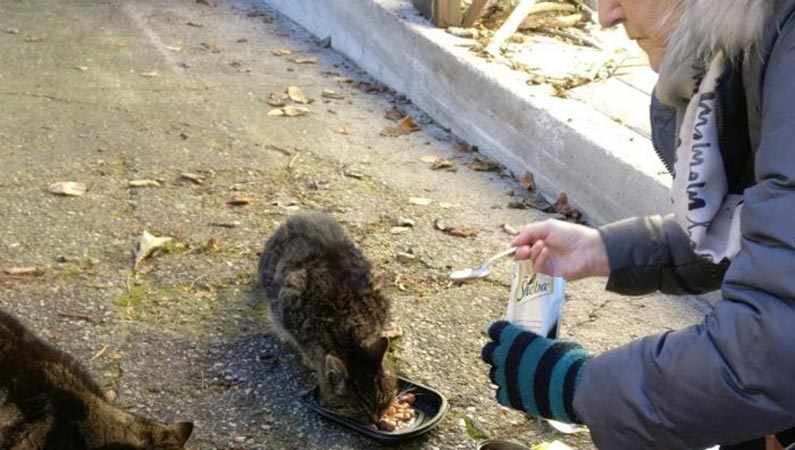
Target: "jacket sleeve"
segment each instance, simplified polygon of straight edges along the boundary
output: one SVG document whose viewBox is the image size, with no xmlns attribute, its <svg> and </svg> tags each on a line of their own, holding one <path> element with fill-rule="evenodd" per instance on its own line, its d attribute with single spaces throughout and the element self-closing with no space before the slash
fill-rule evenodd
<svg viewBox="0 0 795 450">
<path fill-rule="evenodd" d="M 606 248 L 611 271 L 607 285 L 607 290 L 629 295 L 638 295 L 659 291 L 670 294 L 699 294 L 719 289 L 728 264 L 714 264 L 696 254 L 692 249 L 689 238 L 679 224 L 670 215 L 665 217 L 655 216 L 628 219 L 603 226 L 599 230 Z"/>
<path fill-rule="evenodd" d="M 723 298 L 701 323 L 678 331 L 644 338 L 595 357 L 585 368 L 574 398 L 575 411 L 590 428 L 594 442 L 602 450 L 694 449 L 721 443 L 733 443 L 784 430 L 795 425 L 795 364 L 792 360 L 795 349 L 795 177 L 795 83 L 795 28 L 790 21 L 779 29 L 781 33 L 768 61 L 763 92 L 759 143 L 755 160 L 756 184 L 744 192 L 744 205 L 741 217 L 742 248 L 731 263 L 722 286 Z"/>
</svg>

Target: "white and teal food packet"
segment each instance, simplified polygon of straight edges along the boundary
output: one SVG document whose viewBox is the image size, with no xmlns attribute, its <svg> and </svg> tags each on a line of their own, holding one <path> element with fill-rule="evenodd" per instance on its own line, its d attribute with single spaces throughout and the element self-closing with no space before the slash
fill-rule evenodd
<svg viewBox="0 0 795 450">
<path fill-rule="evenodd" d="M 543 336 L 554 338 L 558 337 L 558 327 L 560 316 L 565 298 L 565 288 L 566 280 L 560 277 L 554 277 L 534 272 L 532 260 L 524 260 L 514 262 L 514 270 L 506 317 L 507 321 L 519 327 Z"/>
</svg>

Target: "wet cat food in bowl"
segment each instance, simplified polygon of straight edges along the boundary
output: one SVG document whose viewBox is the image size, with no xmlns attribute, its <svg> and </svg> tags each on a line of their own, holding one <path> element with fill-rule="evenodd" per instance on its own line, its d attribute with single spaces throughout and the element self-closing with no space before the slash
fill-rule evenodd
<svg viewBox="0 0 795 450">
<path fill-rule="evenodd" d="M 325 407 L 319 400 L 319 392 L 318 388 L 304 394 L 303 399 L 312 409 L 325 417 L 382 443 L 399 443 L 423 434 L 435 427 L 443 419 L 449 408 L 448 402 L 439 392 L 427 387 L 399 377 L 398 382 L 398 391 L 409 393 L 398 396 L 380 422 L 378 428 L 372 429 L 367 425 L 341 415 L 332 409 Z"/>
<path fill-rule="evenodd" d="M 413 425 L 417 417 L 417 413 L 413 406 L 416 397 L 413 393 L 407 392 L 399 395 L 394 399 L 386 412 L 382 415 L 381 419 L 376 425 L 379 430 L 391 432 L 409 428 Z"/>
</svg>

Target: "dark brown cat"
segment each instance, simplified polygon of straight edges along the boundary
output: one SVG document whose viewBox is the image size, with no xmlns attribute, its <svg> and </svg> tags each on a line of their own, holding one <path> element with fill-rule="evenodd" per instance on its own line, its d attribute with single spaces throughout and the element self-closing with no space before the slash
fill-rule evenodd
<svg viewBox="0 0 795 450">
<path fill-rule="evenodd" d="M 372 280 L 370 264 L 332 217 L 319 213 L 301 213 L 291 217 L 282 224 L 267 241 L 259 263 L 258 292 L 268 300 L 275 332 L 284 340 L 293 343 L 301 353 L 305 364 L 315 372 L 319 381 L 321 401 L 342 414 L 365 423 L 376 423 L 396 394 L 396 377 L 391 360 L 387 354 L 389 341 L 382 336 L 390 305 Z"/>
<path fill-rule="evenodd" d="M 115 407 L 106 401 L 101 390 L 84 369 L 73 357 L 48 344 L 31 333 L 13 316 L 0 310 L 0 449 L 19 450 L 182 450 L 191 433 L 193 425 L 187 422 L 167 425 L 130 414 Z"/>
</svg>

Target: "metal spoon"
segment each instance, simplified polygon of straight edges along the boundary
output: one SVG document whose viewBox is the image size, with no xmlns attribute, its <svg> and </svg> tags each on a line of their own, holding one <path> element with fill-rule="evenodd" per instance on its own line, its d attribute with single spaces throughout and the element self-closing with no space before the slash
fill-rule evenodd
<svg viewBox="0 0 795 450">
<path fill-rule="evenodd" d="M 517 247 L 511 247 L 491 257 L 479 267 L 475 269 L 464 269 L 455 271 L 449 274 L 450 279 L 458 281 L 468 281 L 485 277 L 490 273 L 492 263 L 501 258 L 512 255 L 517 251 Z"/>
</svg>

